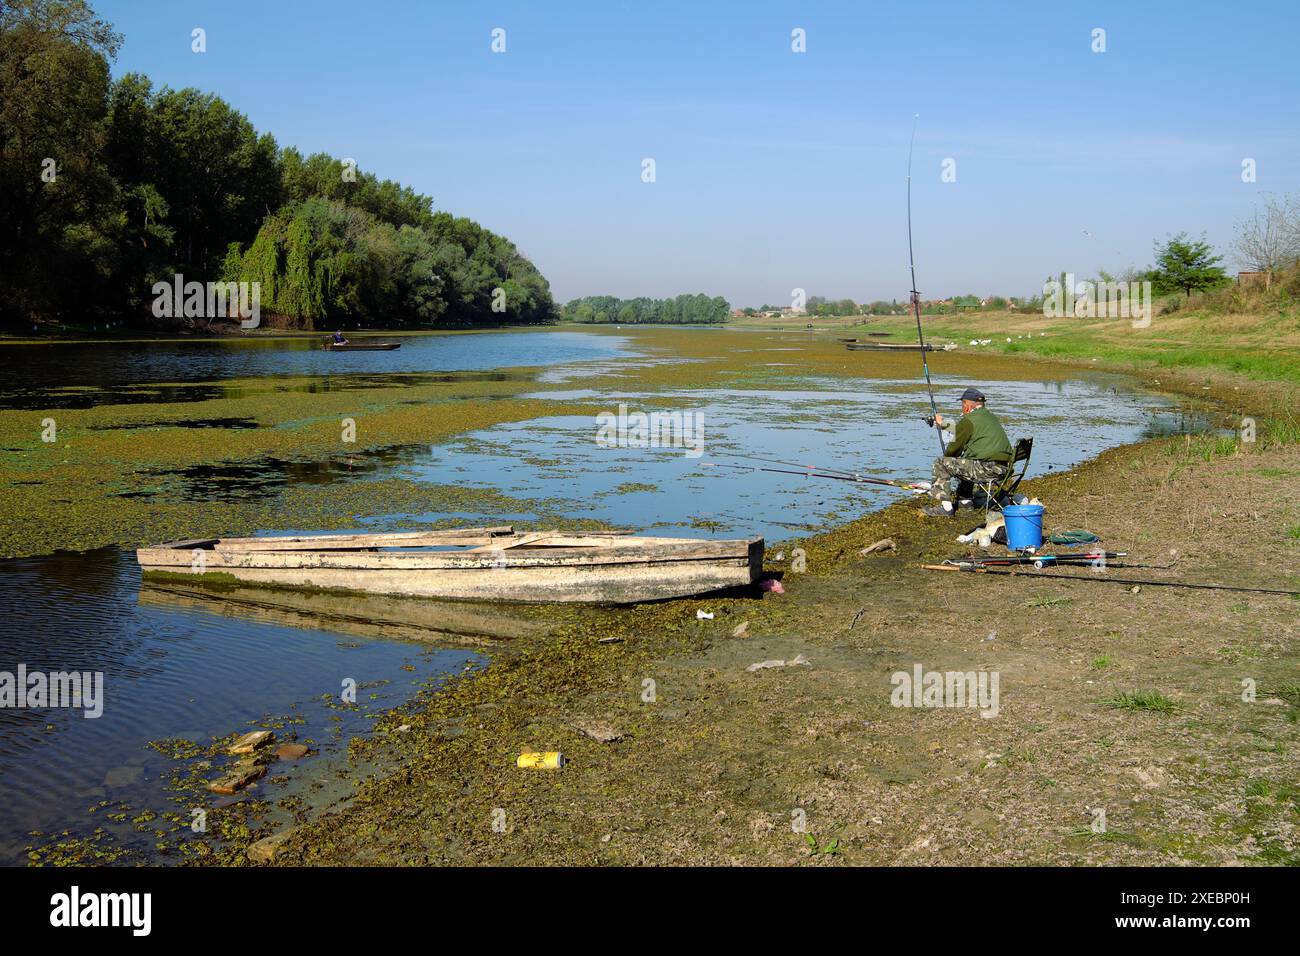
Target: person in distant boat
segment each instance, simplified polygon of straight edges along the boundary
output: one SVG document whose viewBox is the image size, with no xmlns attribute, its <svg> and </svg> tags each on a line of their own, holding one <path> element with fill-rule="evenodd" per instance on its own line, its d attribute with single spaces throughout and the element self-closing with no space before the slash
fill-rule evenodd
<svg viewBox="0 0 1300 956">
<path fill-rule="evenodd" d="M 954 437 L 944 449 L 944 455 L 934 461 L 933 480 L 929 493 L 937 502 L 923 513 L 932 516 L 952 516 L 957 513 L 950 485 L 953 478 L 980 484 L 990 481 L 1002 481 L 1012 463 L 1015 451 L 997 417 L 985 407 L 986 397 L 980 390 L 970 387 L 961 394 L 962 418 L 955 424 Z M 942 430 L 948 424 L 941 414 L 935 414 L 934 424 Z"/>
<path fill-rule="evenodd" d="M 333 335 L 332 344 L 337 345 L 343 345 L 350 344 L 346 338 L 340 330 L 337 330 Z"/>
</svg>

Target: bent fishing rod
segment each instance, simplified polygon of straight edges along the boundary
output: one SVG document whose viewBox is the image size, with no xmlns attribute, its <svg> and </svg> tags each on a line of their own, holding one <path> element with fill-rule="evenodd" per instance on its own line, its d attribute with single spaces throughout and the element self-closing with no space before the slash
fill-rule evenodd
<svg viewBox="0 0 1300 956">
<path fill-rule="evenodd" d="M 911 200 L 912 163 L 916 128 L 920 114 L 915 114 L 909 146 L 907 177 L 907 208 L 909 263 L 911 278 L 911 297 L 918 335 L 923 366 L 931 408 L 931 418 L 926 420 L 933 426 L 938 416 L 928 364 L 926 348 L 922 326 L 919 294 L 917 287 L 914 259 L 912 229 Z M 938 435 L 942 457 L 946 450 L 941 430 Z"/>
</svg>

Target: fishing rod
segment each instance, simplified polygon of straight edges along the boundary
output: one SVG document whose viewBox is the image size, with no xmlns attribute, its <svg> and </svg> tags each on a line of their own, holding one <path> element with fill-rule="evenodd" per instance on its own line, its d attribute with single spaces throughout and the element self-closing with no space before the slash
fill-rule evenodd
<svg viewBox="0 0 1300 956">
<path fill-rule="evenodd" d="M 772 459 L 764 457 L 715 452 L 713 457 L 732 458 L 743 461 L 754 461 L 786 466 L 792 468 L 807 469 L 824 473 L 837 474 L 854 480 L 866 477 L 857 471 L 792 461 Z"/>
<path fill-rule="evenodd" d="M 1182 588 L 1296 596 L 1300 596 L 1300 590 L 1275 589 L 1207 583 L 1200 583 L 1124 578 L 1115 578 L 1092 575 L 1088 576 L 1055 574 L 1048 572 L 1013 570 L 998 570 L 971 565 L 963 566 L 943 564 L 939 565 L 922 565 L 922 569 L 948 571 L 964 571 L 994 575 L 1035 577 L 1047 579 L 1113 583 L 1131 585 L 1164 586 Z"/>
<path fill-rule="evenodd" d="M 924 372 L 931 408 L 931 418 L 927 420 L 933 425 L 938 416 L 928 364 L 926 347 L 922 328 L 919 293 L 917 287 L 914 259 L 912 230 L 911 199 L 912 161 L 916 128 L 919 114 L 915 114 L 909 146 L 907 181 L 907 207 L 909 262 L 911 277 L 911 296 Z M 942 457 L 946 449 L 941 430 L 938 434 Z"/>
<path fill-rule="evenodd" d="M 826 466 L 783 460 L 772 459 L 764 457 L 715 452 L 713 457 L 732 458 L 744 461 L 753 461 L 787 466 L 793 468 L 801 468 L 851 477 L 858 476 L 858 472 Z"/>
<path fill-rule="evenodd" d="M 1049 564 L 1065 564 L 1109 562 L 1114 559 L 1126 557 L 1128 552 L 1088 552 L 1086 553 L 1073 553 L 977 557 L 945 560 L 943 564 L 960 567 L 1012 566 L 1031 565 L 1039 569 Z"/>
<path fill-rule="evenodd" d="M 722 468 L 796 475 L 807 477 L 815 477 L 893 487 L 910 491 L 918 490 L 910 483 L 851 474 L 839 474 L 809 469 L 803 471 L 746 465 L 736 465 L 718 462 L 704 462 L 701 467 L 712 468 Z"/>
</svg>

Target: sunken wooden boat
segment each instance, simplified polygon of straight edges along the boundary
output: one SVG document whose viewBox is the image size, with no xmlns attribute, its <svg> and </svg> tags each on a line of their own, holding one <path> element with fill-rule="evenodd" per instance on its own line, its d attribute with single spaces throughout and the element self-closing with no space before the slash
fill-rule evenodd
<svg viewBox="0 0 1300 956">
<path fill-rule="evenodd" d="M 145 574 L 210 575 L 213 583 L 236 581 L 269 586 L 363 592 L 464 601 L 519 602 L 573 602 L 623 604 L 691 596 L 752 584 L 761 574 L 765 543 L 761 537 L 725 540 L 666 538 L 617 534 L 515 533 L 510 526 L 418 532 L 181 540 L 139 549 L 136 557 Z"/>
<path fill-rule="evenodd" d="M 336 343 L 328 339 L 323 347 L 327 350 L 334 351 L 389 351 L 401 348 L 400 343 Z"/>
</svg>

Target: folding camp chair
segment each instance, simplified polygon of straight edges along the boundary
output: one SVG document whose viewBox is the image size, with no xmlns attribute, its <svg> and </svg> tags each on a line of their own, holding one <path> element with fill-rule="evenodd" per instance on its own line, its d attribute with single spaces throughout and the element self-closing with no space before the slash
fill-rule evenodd
<svg viewBox="0 0 1300 956">
<path fill-rule="evenodd" d="M 1003 476 L 981 482 L 972 482 L 972 506 L 985 508 L 986 516 L 993 510 L 1001 510 L 1007 499 L 1014 493 L 1025 476 L 1031 455 L 1033 442 L 1033 438 L 1020 438 L 1015 444 L 1013 451 L 1013 458 Z"/>
</svg>

